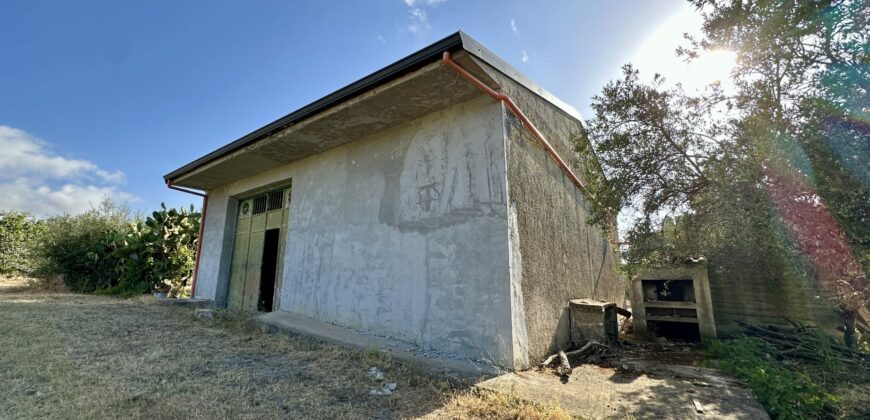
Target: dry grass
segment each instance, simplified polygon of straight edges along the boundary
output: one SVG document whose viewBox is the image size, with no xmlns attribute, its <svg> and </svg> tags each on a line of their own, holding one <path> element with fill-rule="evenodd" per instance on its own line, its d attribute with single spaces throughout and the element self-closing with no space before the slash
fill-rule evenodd
<svg viewBox="0 0 870 420">
<path fill-rule="evenodd" d="M 456 388 L 419 370 L 415 366 L 385 358 L 376 352 L 357 352 L 297 336 L 271 335 L 258 332 L 247 315 L 222 311 L 216 321 L 197 321 L 190 311 L 158 305 L 145 297 L 130 300 L 68 293 L 23 279 L 0 279 L 0 418 L 417 418 L 486 418 L 559 419 L 569 417 L 562 409 L 525 403 L 506 395 L 475 392 L 467 388 Z M 381 367 L 389 381 L 398 383 L 399 391 L 389 396 L 371 396 L 368 391 L 379 386 L 366 373 L 371 366 Z"/>
<path fill-rule="evenodd" d="M 556 420 L 571 419 L 571 415 L 567 411 L 556 405 L 543 405 L 531 404 L 509 395 L 480 390 L 470 390 L 455 393 L 443 407 L 438 410 L 423 417 L 429 419 L 449 418 L 454 419 L 491 419 L 496 418 L 519 419 L 545 419 Z"/>
</svg>

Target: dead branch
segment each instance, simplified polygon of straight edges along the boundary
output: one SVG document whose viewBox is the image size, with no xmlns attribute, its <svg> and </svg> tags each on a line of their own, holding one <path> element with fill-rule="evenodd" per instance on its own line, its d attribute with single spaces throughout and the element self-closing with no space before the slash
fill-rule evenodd
<svg viewBox="0 0 870 420">
<path fill-rule="evenodd" d="M 553 354 L 543 361 L 539 366 L 541 369 L 545 368 L 551 364 L 558 356 L 558 354 Z"/>
<path fill-rule="evenodd" d="M 761 340 L 770 351 L 773 356 L 779 359 L 806 360 L 804 361 L 823 362 L 827 360 L 835 360 L 848 365 L 870 365 L 870 355 L 855 350 L 837 343 L 831 338 L 825 337 L 812 327 L 789 321 L 795 328 L 787 328 L 771 325 L 764 327 L 748 324 L 740 321 L 736 322 L 743 328 L 746 335 Z"/>
<path fill-rule="evenodd" d="M 561 363 L 557 370 L 560 375 L 566 376 L 572 374 L 572 369 L 567 357 L 566 353 L 560 350 L 558 353 Z"/>
<path fill-rule="evenodd" d="M 626 318 L 630 318 L 632 315 L 631 311 L 625 309 L 617 306 L 615 309 L 618 315 L 620 315 Z"/>
<path fill-rule="evenodd" d="M 566 353 L 566 355 L 571 356 L 579 356 L 584 354 L 593 348 L 598 343 L 593 341 L 589 341 L 583 346 L 580 349 L 572 351 Z"/>
</svg>

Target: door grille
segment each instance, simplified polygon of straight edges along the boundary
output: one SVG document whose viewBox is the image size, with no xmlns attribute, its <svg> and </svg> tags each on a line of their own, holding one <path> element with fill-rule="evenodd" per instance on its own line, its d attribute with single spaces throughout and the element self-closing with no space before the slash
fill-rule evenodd
<svg viewBox="0 0 870 420">
<path fill-rule="evenodd" d="M 264 213 L 267 207 L 267 197 L 268 196 L 265 195 L 254 198 L 253 203 L 253 215 Z"/>
<path fill-rule="evenodd" d="M 279 210 L 284 208 L 284 190 L 276 190 L 254 198 L 253 201 L 253 214 L 255 215 L 264 213 L 268 211 Z"/>
<path fill-rule="evenodd" d="M 284 200 L 283 201 L 284 194 L 284 190 L 279 190 L 268 193 L 268 209 L 269 211 L 283 208 Z"/>
</svg>

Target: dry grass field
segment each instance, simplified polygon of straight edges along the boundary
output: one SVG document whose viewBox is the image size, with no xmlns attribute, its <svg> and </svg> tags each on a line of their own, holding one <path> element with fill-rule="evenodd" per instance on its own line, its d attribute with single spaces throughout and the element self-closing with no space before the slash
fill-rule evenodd
<svg viewBox="0 0 870 420">
<path fill-rule="evenodd" d="M 0 419 L 39 418 L 310 418 L 487 418 L 556 419 L 569 417 L 563 409 L 525 403 L 507 395 L 484 393 L 433 377 L 408 364 L 390 360 L 375 352 L 357 352 L 301 337 L 260 333 L 247 315 L 221 312 L 215 321 L 195 320 L 191 310 L 158 305 L 149 297 L 126 300 L 109 297 L 75 294 L 26 280 L 0 278 Z M 388 396 L 368 395 L 379 384 L 367 374 L 372 365 L 384 370 L 387 381 L 398 383 L 398 391 Z"/>
</svg>

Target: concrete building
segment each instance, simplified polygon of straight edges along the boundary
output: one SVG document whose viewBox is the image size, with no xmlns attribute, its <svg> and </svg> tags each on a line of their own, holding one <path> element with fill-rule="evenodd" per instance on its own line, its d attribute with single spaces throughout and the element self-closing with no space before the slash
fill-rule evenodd
<svg viewBox="0 0 870 420">
<path fill-rule="evenodd" d="M 408 341 L 460 357 L 485 358 L 506 367 L 522 369 L 570 342 L 568 301 L 577 297 L 624 303 L 624 286 L 616 272 L 617 256 L 601 230 L 587 224 L 588 202 L 571 177 L 581 169 L 569 140 L 582 131 L 578 113 L 542 89 L 460 31 L 164 176 L 170 186 L 202 190 L 208 197 L 196 277 L 195 297 L 213 299 L 216 305 L 259 311 L 283 311 Z M 511 99 L 552 146 L 549 153 L 510 108 L 473 83 L 473 78 Z M 553 155 L 569 163 L 562 169 Z"/>
</svg>

